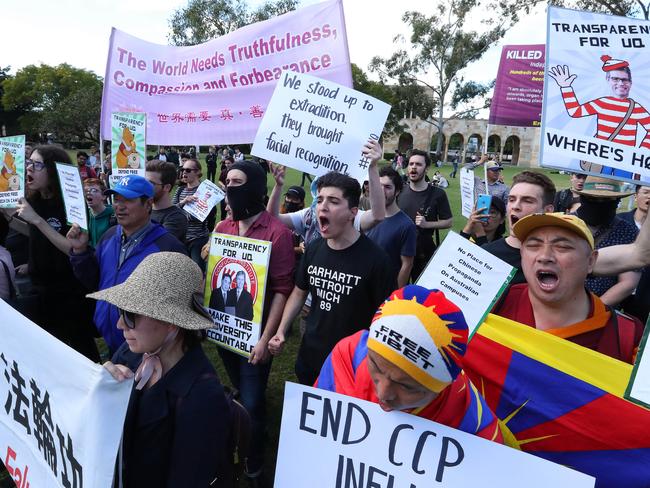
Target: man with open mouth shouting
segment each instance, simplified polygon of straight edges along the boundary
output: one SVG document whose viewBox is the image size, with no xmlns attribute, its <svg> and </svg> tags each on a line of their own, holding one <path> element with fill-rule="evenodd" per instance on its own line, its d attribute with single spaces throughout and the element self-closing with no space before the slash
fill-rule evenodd
<svg viewBox="0 0 650 488">
<path fill-rule="evenodd" d="M 513 285 L 493 312 L 499 315 L 547 332 L 625 362 L 632 363 L 643 331 L 643 326 L 638 319 L 621 314 L 606 305 L 594 294 L 585 289 L 585 279 L 593 270 L 598 254 L 594 247 L 594 240 L 591 232 L 583 220 L 576 216 L 559 213 L 529 215 L 516 222 L 512 231 L 521 243 L 521 264 L 527 283 Z"/>
</svg>

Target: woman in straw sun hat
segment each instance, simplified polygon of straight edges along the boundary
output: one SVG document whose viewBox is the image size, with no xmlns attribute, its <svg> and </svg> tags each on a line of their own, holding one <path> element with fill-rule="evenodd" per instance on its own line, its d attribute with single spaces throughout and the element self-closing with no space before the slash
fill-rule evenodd
<svg viewBox="0 0 650 488">
<path fill-rule="evenodd" d="M 202 272 L 191 259 L 179 253 L 159 252 L 150 255 L 143 260 L 124 283 L 89 295 L 93 299 L 106 301 L 118 307 L 120 315 L 117 327 L 124 332 L 125 342 L 104 366 L 119 381 L 135 378 L 126 416 L 116 478 L 116 486 L 131 487 L 205 487 L 219 479 L 225 471 L 229 433 L 230 407 L 216 373 L 200 345 L 205 330 L 214 325 L 204 314 L 201 305 Z"/>
</svg>

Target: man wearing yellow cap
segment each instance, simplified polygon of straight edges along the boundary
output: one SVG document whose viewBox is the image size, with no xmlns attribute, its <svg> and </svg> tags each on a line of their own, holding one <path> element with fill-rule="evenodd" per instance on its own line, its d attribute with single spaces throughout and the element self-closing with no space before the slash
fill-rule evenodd
<svg viewBox="0 0 650 488">
<path fill-rule="evenodd" d="M 576 216 L 559 213 L 529 215 L 517 222 L 513 229 L 515 235 L 522 242 L 521 251 L 522 269 L 528 283 L 513 285 L 500 303 L 492 310 L 496 314 L 547 332 L 620 360 L 632 363 L 643 331 L 643 325 L 636 319 L 626 316 L 607 306 L 595 295 L 585 290 L 585 280 L 592 271 L 598 255 L 594 248 L 594 239 L 585 222 Z"/>
<path fill-rule="evenodd" d="M 503 442 L 503 435 L 497 419 L 481 395 L 462 370 L 461 364 L 467 345 L 468 329 L 462 312 L 438 290 L 429 290 L 413 284 L 396 291 L 382 304 L 373 319 L 369 330 L 363 330 L 340 341 L 334 348 L 324 363 L 315 386 L 377 403 L 384 411 L 401 410 L 497 442 Z"/>
</svg>

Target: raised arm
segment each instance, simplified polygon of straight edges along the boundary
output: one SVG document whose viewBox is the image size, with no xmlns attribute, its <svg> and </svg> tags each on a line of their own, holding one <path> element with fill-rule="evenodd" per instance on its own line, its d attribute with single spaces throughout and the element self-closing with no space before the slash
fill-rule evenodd
<svg viewBox="0 0 650 488">
<path fill-rule="evenodd" d="M 386 214 L 384 193 L 381 184 L 377 164 L 381 158 L 383 152 L 380 144 L 375 139 L 370 139 L 364 146 L 362 151 L 363 155 L 370 159 L 370 164 L 368 168 L 369 194 L 371 209 L 369 212 L 365 212 L 361 217 L 360 225 L 362 231 L 366 232 L 385 219 Z"/>
<path fill-rule="evenodd" d="M 286 226 L 291 230 L 294 230 L 293 222 L 289 214 L 280 214 L 279 210 L 284 182 L 286 168 L 282 165 L 269 162 L 271 170 L 275 183 L 270 195 L 269 198 L 266 209 L 271 215 L 275 216 Z"/>
<path fill-rule="evenodd" d="M 610 276 L 619 274 L 626 271 L 635 270 L 650 265 L 650 219 L 646 219 L 641 227 L 640 231 L 634 243 L 621 245 L 612 246 L 600 249 L 593 273 L 594 275 L 605 276 Z"/>
</svg>

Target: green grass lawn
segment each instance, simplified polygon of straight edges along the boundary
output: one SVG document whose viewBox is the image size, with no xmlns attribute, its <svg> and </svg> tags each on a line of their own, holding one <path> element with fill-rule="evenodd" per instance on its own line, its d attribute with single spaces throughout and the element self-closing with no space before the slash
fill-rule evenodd
<svg viewBox="0 0 650 488">
<path fill-rule="evenodd" d="M 296 381 L 293 369 L 293 364 L 298 351 L 299 339 L 299 331 L 298 324 L 294 323 L 293 331 L 282 354 L 274 359 L 267 391 L 268 407 L 268 441 L 267 463 L 269 479 L 273 479 L 275 456 L 278 441 L 285 381 Z M 451 166 L 445 166 L 439 170 L 449 180 L 450 184 L 447 193 L 454 216 L 453 230 L 458 231 L 464 226 L 465 221 L 460 212 L 460 199 L 459 178 L 451 179 L 449 175 L 451 171 Z M 214 343 L 206 342 L 204 348 L 217 369 L 222 380 L 226 384 L 230 383 L 222 365 L 217 352 L 217 347 Z M 559 189 L 569 186 L 569 177 L 547 169 L 536 169 L 548 175 L 554 182 Z M 285 190 L 292 185 L 300 185 L 301 173 L 289 168 L 285 180 Z M 503 172 L 506 183 L 510 184 L 513 175 L 526 168 L 506 167 Z M 307 206 L 312 202 L 309 188 L 305 188 L 307 195 Z M 76 161 L 76 151 L 69 151 L 73 161 Z M 269 177 L 268 186 L 270 191 L 273 186 L 273 179 Z M 205 155 L 200 156 L 201 163 L 205 170 Z M 429 176 L 432 176 L 436 168 L 429 168 Z M 622 208 L 627 208 L 626 201 Z M 388 164 L 384 160 L 381 164 Z"/>
</svg>

